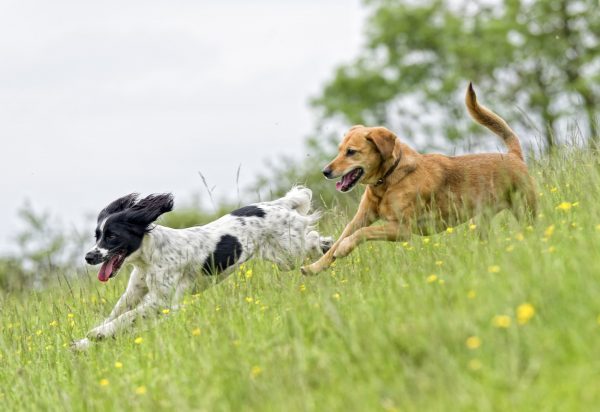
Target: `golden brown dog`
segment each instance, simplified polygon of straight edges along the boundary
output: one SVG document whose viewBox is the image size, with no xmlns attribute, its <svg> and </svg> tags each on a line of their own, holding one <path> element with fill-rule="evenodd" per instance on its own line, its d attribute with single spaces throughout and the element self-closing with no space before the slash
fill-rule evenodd
<svg viewBox="0 0 600 412">
<path fill-rule="evenodd" d="M 358 183 L 366 185 L 357 213 L 328 252 L 316 262 L 301 269 L 304 274 L 315 274 L 329 267 L 333 260 L 347 255 L 362 242 L 372 240 L 389 240 L 394 241 L 406 239 L 413 233 L 427 235 L 464 222 L 473 217 L 485 214 L 487 218 L 504 209 L 511 209 L 518 218 L 533 218 L 536 208 L 535 185 L 527 170 L 518 137 L 503 119 L 488 109 L 478 104 L 474 90 L 470 83 L 466 96 L 466 106 L 473 119 L 502 138 L 508 149 L 508 154 L 496 153 L 474 154 L 452 157 L 439 154 L 420 154 L 402 142 L 390 131 L 383 127 L 354 126 L 348 131 L 339 147 L 339 155 L 322 171 L 328 179 L 342 178 L 335 186 L 340 192 L 348 192 Z M 370 226 L 376 220 L 383 220 L 383 225 Z"/>
</svg>

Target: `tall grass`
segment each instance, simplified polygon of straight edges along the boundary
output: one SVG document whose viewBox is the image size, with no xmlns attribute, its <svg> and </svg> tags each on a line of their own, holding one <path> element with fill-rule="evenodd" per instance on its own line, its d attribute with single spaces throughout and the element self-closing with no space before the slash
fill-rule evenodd
<svg viewBox="0 0 600 412">
<path fill-rule="evenodd" d="M 100 284 L 92 273 L 72 285 L 63 280 L 60 286 L 47 291 L 2 297 L 0 319 L 0 409 L 5 410 L 77 411 L 150 410 L 357 410 L 595 410 L 600 404 L 600 260 L 597 253 L 600 242 L 600 171 L 596 153 L 571 150 L 537 164 L 531 169 L 539 184 L 540 215 L 534 226 L 524 227 L 504 212 L 493 220 L 489 238 L 483 242 L 469 224 L 429 238 L 415 237 L 404 243 L 368 243 L 318 277 L 304 278 L 297 272 L 280 272 L 268 263 L 257 262 L 244 266 L 227 280 L 201 294 L 187 294 L 180 310 L 161 314 L 159 321 L 135 332 L 95 346 L 83 355 L 69 352 L 69 341 L 81 337 L 109 312 L 126 285 L 126 272 L 107 284 Z M 347 217 L 328 211 L 329 225 L 321 231 L 339 233 Z"/>
</svg>

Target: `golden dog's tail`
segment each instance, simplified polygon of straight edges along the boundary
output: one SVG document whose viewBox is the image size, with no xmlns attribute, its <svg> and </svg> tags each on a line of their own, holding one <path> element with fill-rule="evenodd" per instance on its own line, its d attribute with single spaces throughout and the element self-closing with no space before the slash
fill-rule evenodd
<svg viewBox="0 0 600 412">
<path fill-rule="evenodd" d="M 477 102 L 477 98 L 471 82 L 469 84 L 465 100 L 468 111 L 474 120 L 478 123 L 484 126 L 503 139 L 503 140 L 508 148 L 509 153 L 513 153 L 523 160 L 523 155 L 521 146 L 518 138 L 516 134 L 509 126 L 504 119 L 485 107 L 481 105 Z"/>
</svg>

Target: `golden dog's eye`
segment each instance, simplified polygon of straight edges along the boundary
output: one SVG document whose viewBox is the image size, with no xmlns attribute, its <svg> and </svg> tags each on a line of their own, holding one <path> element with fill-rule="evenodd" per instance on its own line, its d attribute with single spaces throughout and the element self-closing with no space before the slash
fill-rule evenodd
<svg viewBox="0 0 600 412">
<path fill-rule="evenodd" d="M 346 156 L 351 156 L 358 152 L 357 151 L 353 149 L 347 149 L 346 154 Z"/>
</svg>

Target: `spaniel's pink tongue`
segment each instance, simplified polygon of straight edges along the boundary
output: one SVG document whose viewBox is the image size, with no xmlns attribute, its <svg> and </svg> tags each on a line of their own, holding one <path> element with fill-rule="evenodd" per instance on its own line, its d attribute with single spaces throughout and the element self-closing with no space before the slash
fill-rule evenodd
<svg viewBox="0 0 600 412">
<path fill-rule="evenodd" d="M 107 261 L 103 263 L 98 274 L 98 279 L 102 282 L 107 282 L 110 277 L 113 271 L 113 267 L 115 262 L 118 258 L 118 255 L 114 255 Z"/>
</svg>

